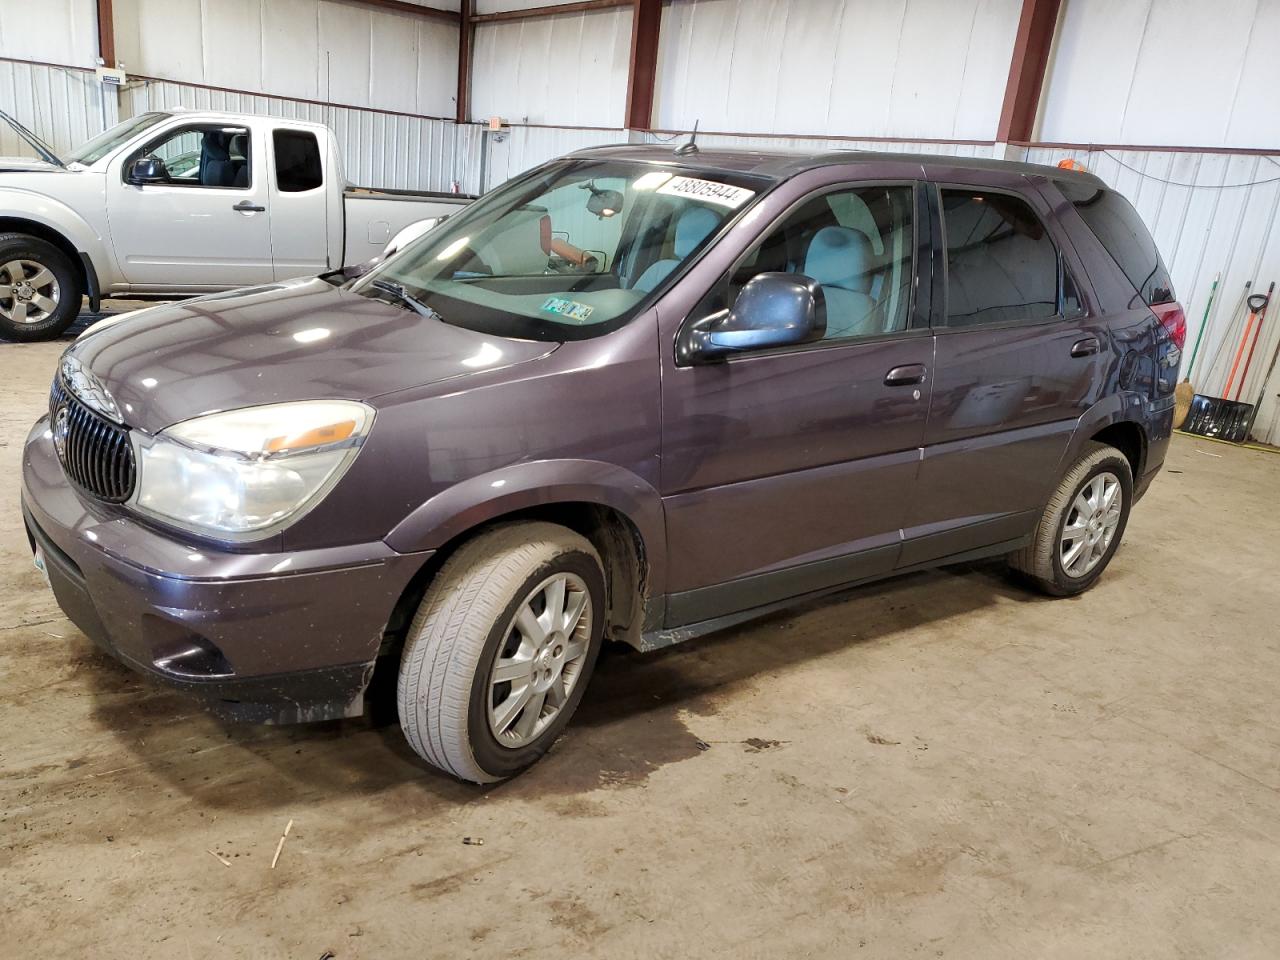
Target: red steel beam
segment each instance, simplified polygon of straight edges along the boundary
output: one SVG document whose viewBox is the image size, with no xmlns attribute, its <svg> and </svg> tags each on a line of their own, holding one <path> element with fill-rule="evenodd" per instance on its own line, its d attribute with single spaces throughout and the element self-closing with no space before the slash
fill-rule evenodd
<svg viewBox="0 0 1280 960">
<path fill-rule="evenodd" d="M 472 57 L 475 29 L 473 18 L 473 0 L 461 0 L 458 63 L 455 122 L 461 124 L 469 122 L 470 103 L 469 98 L 472 69 Z"/>
<path fill-rule="evenodd" d="M 406 2 L 402 0 L 352 0 L 354 2 L 373 7 L 404 13 L 417 15 L 427 19 L 431 19 L 456 24 L 460 22 L 461 16 L 459 12 Z"/>
<path fill-rule="evenodd" d="M 652 125 L 654 91 L 656 79 L 662 4 L 660 0 L 633 0 L 633 14 L 632 37 L 625 118 L 625 125 L 628 129 L 649 130 Z"/>
<path fill-rule="evenodd" d="M 544 5 L 530 8 L 501 11 L 487 14 L 472 14 L 469 18 L 471 23 L 484 23 L 515 20 L 522 20 L 571 13 L 598 10 L 632 5 L 633 0 L 577 0 L 577 2 Z"/>
<path fill-rule="evenodd" d="M 998 127 L 997 141 L 1006 143 L 1030 140 L 1034 125 L 1059 12 L 1062 0 L 1023 0 L 1006 90 Z"/>
<path fill-rule="evenodd" d="M 112 0 L 97 0 L 97 16 L 98 54 L 106 67 L 115 68 L 116 60 Z"/>
</svg>

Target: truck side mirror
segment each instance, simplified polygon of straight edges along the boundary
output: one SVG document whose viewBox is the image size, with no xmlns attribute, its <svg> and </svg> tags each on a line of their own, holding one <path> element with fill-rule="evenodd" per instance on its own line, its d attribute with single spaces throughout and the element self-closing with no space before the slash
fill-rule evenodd
<svg viewBox="0 0 1280 960">
<path fill-rule="evenodd" d="M 766 349 L 802 344 L 822 339 L 826 332 L 826 302 L 821 285 L 807 276 L 780 272 L 765 272 L 752 277 L 742 288 L 732 308 L 719 311 L 686 325 L 677 341 L 677 361 L 683 365 L 713 362 L 735 352 Z"/>
<path fill-rule="evenodd" d="M 167 183 L 171 179 L 164 161 L 156 157 L 144 156 L 133 161 L 129 170 L 128 182 L 137 185 L 149 183 Z"/>
</svg>

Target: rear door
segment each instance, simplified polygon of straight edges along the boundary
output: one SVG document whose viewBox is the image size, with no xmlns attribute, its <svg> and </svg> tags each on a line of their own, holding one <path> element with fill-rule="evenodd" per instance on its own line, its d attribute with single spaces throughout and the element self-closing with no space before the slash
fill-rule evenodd
<svg viewBox="0 0 1280 960">
<path fill-rule="evenodd" d="M 945 263 L 935 287 L 936 352 L 933 391 L 915 497 L 905 525 L 901 566 L 909 566 L 1022 537 L 1033 525 L 1061 471 L 1061 462 L 1077 420 L 1099 394 L 1109 343 L 1105 326 L 1090 314 L 1080 288 L 1081 267 L 1060 230 L 1054 230 L 1048 205 L 1023 177 L 965 171 L 963 180 L 936 182 L 931 188 L 934 233 Z"/>
<path fill-rule="evenodd" d="M 189 122 L 170 127 L 112 163 L 107 175 L 108 213 L 112 243 L 126 281 L 139 289 L 224 288 L 269 281 L 273 277 L 266 163 L 261 142 L 246 125 L 218 122 Z M 170 174 L 166 183 L 129 183 L 131 162 L 146 155 L 163 159 Z"/>
<path fill-rule="evenodd" d="M 302 276 L 312 276 L 338 265 L 329 263 L 328 186 L 332 172 L 325 169 L 325 151 L 315 129 L 278 123 L 270 131 L 272 167 L 269 185 L 270 203 L 270 227 L 275 279 L 282 280 Z"/>
<path fill-rule="evenodd" d="M 729 305 L 749 277 L 768 270 L 804 274 L 821 283 L 827 306 L 827 337 L 819 343 L 739 356 L 713 365 L 680 366 L 671 343 L 664 343 L 662 486 L 668 529 L 668 626 L 710 619 L 892 570 L 900 545 L 899 530 L 909 501 L 925 426 L 933 345 L 928 325 L 929 261 L 916 250 L 929 237 L 915 229 L 928 221 L 918 208 L 924 193 L 916 182 L 833 185 L 802 195 L 767 227 L 685 317 L 686 323 Z M 921 289 L 915 281 L 917 268 L 927 278 Z"/>
</svg>

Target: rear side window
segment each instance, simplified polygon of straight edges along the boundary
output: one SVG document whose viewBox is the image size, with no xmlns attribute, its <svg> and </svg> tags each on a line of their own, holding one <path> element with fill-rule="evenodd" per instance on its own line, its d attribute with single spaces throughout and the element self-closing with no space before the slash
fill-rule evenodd
<svg viewBox="0 0 1280 960">
<path fill-rule="evenodd" d="M 1007 194 L 964 189 L 941 190 L 947 258 L 947 326 L 960 327 L 1052 318 L 1058 314 L 1059 262 L 1057 250 L 1044 225 L 1027 203 Z"/>
<path fill-rule="evenodd" d="M 1138 213 L 1124 197 L 1114 191 L 1086 182 L 1061 181 L 1054 181 L 1121 269 L 1147 305 L 1169 302 L 1175 299 L 1170 276 L 1153 239 Z"/>
<path fill-rule="evenodd" d="M 276 167 L 276 180 L 278 189 L 282 192 L 301 192 L 320 187 L 323 181 L 319 144 L 314 132 L 278 129 L 273 132 L 273 143 Z"/>
</svg>

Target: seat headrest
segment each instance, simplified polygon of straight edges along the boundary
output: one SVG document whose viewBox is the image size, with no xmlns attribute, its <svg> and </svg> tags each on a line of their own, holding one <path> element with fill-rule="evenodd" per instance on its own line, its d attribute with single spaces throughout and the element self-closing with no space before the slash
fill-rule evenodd
<svg viewBox="0 0 1280 960">
<path fill-rule="evenodd" d="M 202 149 L 205 159 L 213 161 L 222 161 L 230 159 L 229 152 L 229 136 L 224 133 L 212 131 L 205 133 L 202 142 Z"/>
<path fill-rule="evenodd" d="M 679 259 L 685 258 L 716 229 L 721 219 L 707 207 L 692 207 L 680 214 L 676 224 L 673 246 L 674 255 Z"/>
<path fill-rule="evenodd" d="M 231 136 L 229 140 L 228 149 L 232 158 L 239 159 L 247 159 L 248 141 L 247 133 L 239 133 Z"/>
<path fill-rule="evenodd" d="M 817 231 L 811 240 L 806 254 L 803 273 L 821 284 L 864 293 L 870 293 L 872 246 L 870 240 L 860 231 L 842 226 L 827 226 Z"/>
</svg>

